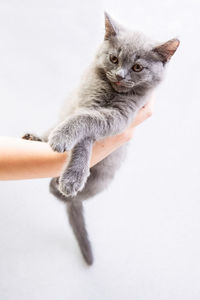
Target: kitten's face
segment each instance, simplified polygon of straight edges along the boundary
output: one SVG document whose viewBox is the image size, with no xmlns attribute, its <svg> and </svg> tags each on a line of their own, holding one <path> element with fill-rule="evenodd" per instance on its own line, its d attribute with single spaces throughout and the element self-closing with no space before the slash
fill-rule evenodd
<svg viewBox="0 0 200 300">
<path fill-rule="evenodd" d="M 107 45 L 108 46 L 107 50 L 104 54 L 104 70 L 107 78 L 110 82 L 112 86 L 116 91 L 121 92 L 126 92 L 140 86 L 150 87 L 160 81 L 163 73 L 164 67 L 163 63 L 157 59 L 153 53 L 141 49 L 137 49 L 129 47 L 124 47 L 120 40 L 119 40 L 114 43 L 108 42 Z"/>
<path fill-rule="evenodd" d="M 106 15 L 105 23 L 106 25 L 106 29 L 105 40 L 98 56 L 98 63 L 100 68 L 104 71 L 106 76 L 113 88 L 115 90 L 120 93 L 126 93 L 132 90 L 134 91 L 138 88 L 149 88 L 153 87 L 161 80 L 165 65 L 165 63 L 169 60 L 176 50 L 179 44 L 179 41 L 175 39 L 168 42 L 162 45 L 158 46 L 153 45 L 151 41 L 146 38 L 140 33 L 134 33 L 129 31 L 114 23 L 108 15 Z"/>
</svg>

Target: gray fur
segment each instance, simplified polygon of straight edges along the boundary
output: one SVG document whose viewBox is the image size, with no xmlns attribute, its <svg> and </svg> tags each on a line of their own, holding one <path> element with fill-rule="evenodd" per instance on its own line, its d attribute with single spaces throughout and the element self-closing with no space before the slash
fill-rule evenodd
<svg viewBox="0 0 200 300">
<path fill-rule="evenodd" d="M 93 196 L 105 189 L 112 179 L 122 160 L 122 154 L 125 147 L 120 148 L 95 166 L 89 170 L 89 164 L 93 142 L 100 139 L 120 133 L 130 124 L 138 110 L 146 103 L 150 91 L 155 88 L 162 79 L 165 66 L 178 47 L 179 41 L 174 39 L 164 44 L 160 44 L 153 42 L 140 33 L 127 30 L 115 22 L 105 13 L 105 39 L 99 48 L 95 58 L 84 77 L 79 88 L 75 92 L 71 98 L 71 102 L 67 101 L 67 106 L 63 109 L 60 123 L 50 133 L 48 140 L 50 145 L 54 151 L 62 152 L 71 150 L 71 156 L 69 161 L 59 179 L 52 179 L 50 186 L 50 191 L 58 198 L 68 203 L 68 209 L 69 219 L 83 255 L 88 264 L 92 264 L 93 258 L 89 240 L 88 239 L 83 216 L 82 201 Z M 144 67 L 141 72 L 134 72 L 131 67 L 137 63 Z M 117 57 L 118 63 L 110 62 L 113 56 Z"/>
</svg>

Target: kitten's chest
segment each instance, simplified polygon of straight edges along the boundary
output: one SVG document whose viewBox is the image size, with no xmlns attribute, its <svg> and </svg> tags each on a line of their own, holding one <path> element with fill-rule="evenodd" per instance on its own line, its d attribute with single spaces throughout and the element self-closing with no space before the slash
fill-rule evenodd
<svg viewBox="0 0 200 300">
<path fill-rule="evenodd" d="M 102 84 L 100 85 L 93 85 L 89 86 L 80 93 L 80 99 L 79 97 L 80 103 L 79 101 L 80 106 L 87 108 L 102 107 L 106 107 L 112 103 L 115 96 L 115 94 L 112 90 L 108 84 Z"/>
<path fill-rule="evenodd" d="M 123 113 L 128 114 L 128 115 L 133 113 L 143 105 L 144 101 L 143 97 L 139 97 L 133 94 L 120 94 L 114 91 L 107 85 L 101 85 L 98 89 L 95 85 L 91 85 L 75 91 L 74 92 L 65 104 L 65 106 L 61 113 L 62 117 L 62 121 L 66 117 L 73 114 L 78 112 L 83 109 L 84 110 L 94 110 L 94 109 L 98 110 L 102 108 L 107 109 L 114 109 L 118 110 Z"/>
</svg>

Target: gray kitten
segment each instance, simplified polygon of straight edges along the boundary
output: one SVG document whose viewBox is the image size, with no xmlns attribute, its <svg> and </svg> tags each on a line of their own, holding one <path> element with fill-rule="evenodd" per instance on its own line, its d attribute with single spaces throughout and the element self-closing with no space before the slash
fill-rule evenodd
<svg viewBox="0 0 200 300">
<path fill-rule="evenodd" d="M 50 183 L 50 190 L 57 198 L 66 202 L 70 223 L 78 242 L 83 256 L 86 262 L 90 265 L 93 263 L 93 256 L 84 221 L 82 201 L 95 195 L 105 189 L 113 178 L 115 172 L 120 165 L 125 146 L 123 146 L 93 167 L 89 170 L 89 165 L 93 143 L 97 140 L 120 133 L 130 124 L 138 110 L 146 103 L 150 91 L 155 88 L 162 78 L 166 64 L 175 52 L 179 45 L 179 40 L 173 39 L 163 44 L 159 44 L 151 41 L 142 34 L 137 32 L 130 31 L 113 21 L 108 14 L 105 14 L 105 38 L 99 49 L 95 58 L 83 80 L 80 86 L 71 98 L 71 102 L 67 101 L 67 106 L 63 111 L 61 121 L 50 133 L 47 139 L 53 150 L 58 152 L 71 151 L 71 155 L 66 167 L 59 178 L 53 178 Z M 29 139 L 39 139 L 28 134 L 23 137 Z"/>
</svg>

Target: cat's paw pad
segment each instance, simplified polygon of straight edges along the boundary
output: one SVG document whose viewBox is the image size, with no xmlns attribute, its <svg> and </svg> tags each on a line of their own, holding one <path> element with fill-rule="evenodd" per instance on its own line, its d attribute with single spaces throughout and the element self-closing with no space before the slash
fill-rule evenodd
<svg viewBox="0 0 200 300">
<path fill-rule="evenodd" d="M 39 137 L 33 134 L 27 133 L 23 136 L 22 135 L 22 139 L 34 141 L 41 141 L 43 140 Z"/>
<path fill-rule="evenodd" d="M 63 152 L 71 150 L 74 146 L 74 145 L 73 141 L 68 137 L 70 136 L 65 136 L 59 132 L 53 132 L 49 137 L 49 144 L 54 151 L 59 152 Z"/>
<path fill-rule="evenodd" d="M 76 196 L 77 193 L 83 189 L 86 182 L 87 178 L 89 175 L 89 170 L 88 172 L 84 172 L 84 171 L 79 169 L 77 170 L 68 170 L 60 177 L 59 184 L 59 189 L 61 192 L 63 194 L 68 197 L 72 197 Z"/>
</svg>

